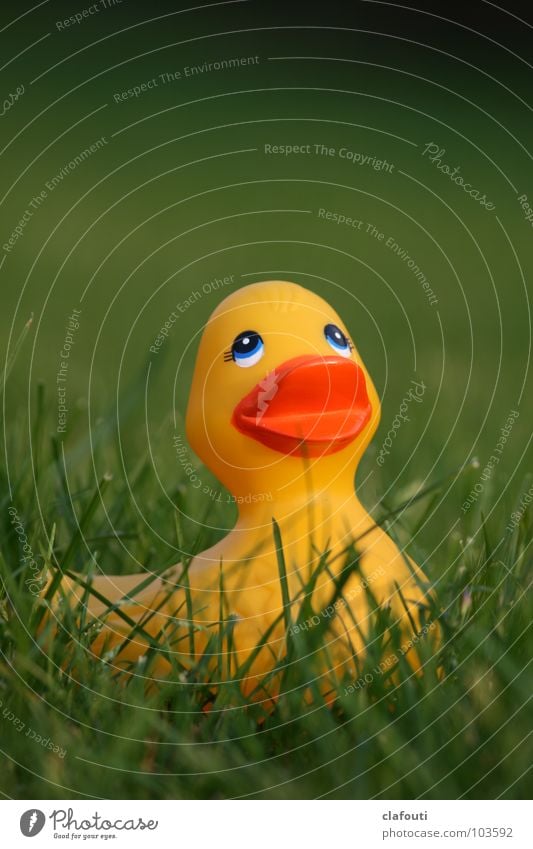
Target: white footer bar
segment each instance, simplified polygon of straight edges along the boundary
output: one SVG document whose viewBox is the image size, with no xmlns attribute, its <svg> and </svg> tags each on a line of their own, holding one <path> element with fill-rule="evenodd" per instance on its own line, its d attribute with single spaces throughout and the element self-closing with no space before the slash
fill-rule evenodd
<svg viewBox="0 0 533 849">
<path fill-rule="evenodd" d="M 449 847 L 506 847 L 510 849 L 529 849 L 533 844 L 533 836 L 528 814 L 529 803 L 524 801 L 372 801 L 350 800 L 328 801 L 210 801 L 158 800 L 50 801 L 42 800 L 20 801 L 5 800 L 0 803 L 1 843 L 7 847 L 30 846 L 34 848 L 77 844 L 97 846 L 177 848 L 183 846 L 201 849 L 307 849 L 398 847 L 445 849 Z"/>
</svg>

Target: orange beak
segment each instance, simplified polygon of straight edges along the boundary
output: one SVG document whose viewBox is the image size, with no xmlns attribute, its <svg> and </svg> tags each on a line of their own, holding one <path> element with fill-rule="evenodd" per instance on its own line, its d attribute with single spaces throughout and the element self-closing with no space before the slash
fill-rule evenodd
<svg viewBox="0 0 533 849">
<path fill-rule="evenodd" d="M 363 371 L 353 360 L 334 355 L 321 357 L 305 355 L 287 361 L 271 372 L 238 403 L 233 412 L 232 423 L 240 432 L 281 453 L 312 457 L 333 453 L 342 449 L 355 439 L 369 421 L 371 412 Z"/>
</svg>

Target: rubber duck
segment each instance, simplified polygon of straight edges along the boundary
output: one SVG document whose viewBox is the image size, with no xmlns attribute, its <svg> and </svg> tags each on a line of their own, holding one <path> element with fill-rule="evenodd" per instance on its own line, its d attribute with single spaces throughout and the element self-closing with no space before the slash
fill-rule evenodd
<svg viewBox="0 0 533 849">
<path fill-rule="evenodd" d="M 150 640 L 162 647 L 151 668 L 153 677 L 168 675 L 172 669 L 171 653 L 185 667 L 204 653 L 211 656 L 211 681 L 220 673 L 222 653 L 231 674 L 248 665 L 241 684 L 244 693 L 256 693 L 266 673 L 283 657 L 289 628 L 293 635 L 328 619 L 328 668 L 324 668 L 325 689 L 336 687 L 344 674 L 355 676 L 370 620 L 367 589 L 399 624 L 407 639 L 415 640 L 427 605 L 428 581 L 421 570 L 372 519 L 355 494 L 356 468 L 378 425 L 381 400 L 342 319 L 323 298 L 298 284 L 282 281 L 252 283 L 232 293 L 219 304 L 208 320 L 199 345 L 186 416 L 186 435 L 191 448 L 234 497 L 239 509 L 236 525 L 221 541 L 194 557 L 187 570 L 187 582 L 179 564 L 141 588 L 149 573 L 124 576 L 93 576 L 88 614 L 103 623 L 91 649 L 98 655 L 115 650 L 113 664 L 127 666 L 145 655 Z M 61 592 L 72 600 L 82 594 L 74 581 L 64 578 Z M 132 640 L 126 640 L 132 623 L 142 624 Z M 309 604 L 306 621 L 301 620 L 302 604 Z M 106 613 L 106 599 L 116 605 L 112 613 Z M 333 600 L 340 583 L 343 593 Z M 418 663 L 413 649 L 412 664 Z"/>
</svg>

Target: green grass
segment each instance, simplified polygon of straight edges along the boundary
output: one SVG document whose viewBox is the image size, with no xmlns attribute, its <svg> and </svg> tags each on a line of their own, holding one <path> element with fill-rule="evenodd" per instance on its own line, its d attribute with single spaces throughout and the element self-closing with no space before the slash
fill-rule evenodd
<svg viewBox="0 0 533 849">
<path fill-rule="evenodd" d="M 105 797 L 124 798 L 332 797 L 365 798 L 525 798 L 528 794 L 530 713 L 531 599 L 533 521 L 530 509 L 525 511 L 514 529 L 506 529 L 513 503 L 494 505 L 488 493 L 463 520 L 464 541 L 451 533 L 432 555 L 425 567 L 439 594 L 429 618 L 439 617 L 444 643 L 434 656 L 427 640 L 420 643 L 425 675 L 416 677 L 401 655 L 395 676 L 388 670 L 377 671 L 388 623 L 383 611 L 376 609 L 366 658 L 360 663 L 358 683 L 343 681 L 334 706 L 325 705 L 318 686 L 330 619 L 288 638 L 286 657 L 277 664 L 283 690 L 273 710 L 246 702 L 231 679 L 215 690 L 210 686 L 204 657 L 191 668 L 175 663 L 172 676 L 148 693 L 145 684 L 158 648 L 154 645 L 126 687 L 117 681 L 110 656 L 97 661 L 87 652 L 95 630 L 82 611 L 59 613 L 57 630 L 39 629 L 46 603 L 30 591 L 31 573 L 8 509 L 14 506 L 38 565 L 78 573 L 82 582 L 91 564 L 100 563 L 104 571 L 131 571 L 136 561 L 159 571 L 179 559 L 179 550 L 198 551 L 222 534 L 179 519 L 151 472 L 150 457 L 139 455 L 126 483 L 113 441 L 96 442 L 92 458 L 81 424 L 63 444 L 47 436 L 54 424 L 44 393 L 39 387 L 31 433 L 33 461 L 23 447 L 26 435 L 20 426 L 7 429 L 9 475 L 1 468 L 0 738 L 3 755 L 0 788 L 4 795 L 17 798 Z M 436 481 L 407 506 L 389 497 L 380 517 L 402 541 L 410 539 L 432 511 L 443 486 Z M 233 521 L 233 505 L 212 501 L 208 515 L 185 478 L 176 480 L 170 496 L 201 521 L 225 527 Z M 207 649 L 221 652 L 217 676 L 228 677 L 224 654 L 231 650 L 231 619 L 223 616 L 224 624 Z M 289 602 L 281 539 L 274 523 L 287 626 L 294 611 Z M 158 517 L 158 534 L 153 533 L 134 504 L 141 501 L 145 517 Z M 95 484 L 95 467 L 112 471 Z M 517 494 L 525 492 L 532 481 L 518 482 Z M 468 493 L 470 469 L 460 476 Z M 302 622 L 311 610 L 304 604 L 299 614 Z M 311 681 L 312 704 L 303 699 Z M 332 589 L 333 599 L 343 592 L 340 584 Z M 357 569 L 356 556 L 346 559 Z M 316 570 L 327 566 L 323 557 Z"/>
<path fill-rule="evenodd" d="M 519 507 L 532 480 L 531 282 L 533 278 L 533 239 L 518 196 L 532 194 L 530 95 L 522 60 L 531 52 L 519 33 L 531 32 L 497 3 L 480 4 L 479 27 L 472 3 L 441 21 L 424 8 L 442 5 L 361 3 L 317 4 L 304 15 L 286 3 L 123 3 L 62 33 L 54 20 L 86 4 L 34 2 L 32 14 L 21 14 L 21 4 L 3 0 L 4 98 L 24 83 L 25 93 L 4 115 L 3 243 L 25 215 L 23 235 L 3 257 L 0 332 L 6 357 L 0 389 L 0 793 L 10 797 L 318 797 L 530 797 L 532 507 Z M 358 678 L 372 683 L 344 682 L 334 706 L 304 702 L 301 689 L 320 674 L 329 621 L 288 639 L 286 662 L 276 669 L 285 689 L 272 712 L 244 702 L 230 681 L 213 694 L 205 662 L 180 668 L 154 691 L 143 686 L 159 647 L 154 645 L 128 687 L 116 680 L 111 657 L 96 661 L 87 654 L 95 629 L 84 615 L 61 614 L 57 633 L 38 631 L 46 608 L 32 592 L 32 573 L 8 508 L 15 508 L 38 568 L 64 569 L 84 582 L 95 565 L 109 573 L 159 571 L 206 548 L 233 526 L 237 510 L 208 471 L 190 457 L 209 493 L 194 488 L 175 454 L 199 336 L 211 311 L 239 286 L 262 279 L 291 279 L 324 296 L 345 322 L 382 398 L 382 424 L 361 464 L 357 493 L 376 520 L 382 520 L 434 583 L 443 643 L 437 657 L 423 640 L 424 677 L 415 677 L 402 657 L 396 672 L 375 672 L 389 623 L 377 612 Z M 185 78 L 119 103 L 113 96 L 162 72 L 219 60 L 224 56 L 261 56 L 255 66 Z M 68 370 L 68 433 L 58 440 L 57 377 L 69 313 L 82 309 Z M 497 204 L 493 213 L 484 209 L 421 152 L 432 141 L 447 151 L 442 160 Z M 413 402 L 382 468 L 376 461 L 411 381 L 427 384 L 422 403 Z M 108 142 L 66 176 L 36 209 L 29 201 L 99 136 Z M 351 164 L 338 154 L 344 148 L 393 163 L 391 173 Z M 474 505 L 463 514 L 462 507 L 492 456 L 501 458 Z M 233 621 L 223 611 L 210 648 L 231 650 Z M 266 154 L 266 144 L 309 144 L 310 155 Z M 175 309 L 180 314 L 158 354 L 148 352 Z M 501 453 L 497 449 L 502 427 L 513 410 L 521 412 Z M 361 229 L 340 225 L 321 216 L 326 210 L 361 221 Z M 439 298 L 431 307 L 408 256 Z M 278 540 L 280 588 L 286 590 L 282 541 Z M 333 149 L 335 156 L 313 153 L 315 144 Z M 299 615 L 286 598 L 286 622 Z M 232 278 L 216 290 L 209 281 Z M 508 531 L 513 511 L 521 520 Z"/>
</svg>

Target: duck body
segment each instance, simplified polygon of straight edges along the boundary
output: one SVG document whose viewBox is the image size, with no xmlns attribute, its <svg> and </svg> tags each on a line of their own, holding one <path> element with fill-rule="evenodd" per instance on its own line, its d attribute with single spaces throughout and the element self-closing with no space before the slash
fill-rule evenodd
<svg viewBox="0 0 533 849">
<path fill-rule="evenodd" d="M 221 653 L 229 673 L 242 675 L 242 690 L 255 695 L 262 677 L 284 657 L 288 628 L 296 633 L 328 619 L 326 688 L 333 687 L 348 671 L 355 676 L 371 621 L 368 593 L 386 608 L 408 638 L 419 625 L 429 586 L 423 573 L 371 518 L 354 493 L 356 467 L 380 420 L 379 396 L 340 318 L 322 298 L 293 283 L 275 281 L 249 285 L 226 298 L 208 320 L 198 352 L 186 420 L 187 436 L 191 447 L 234 496 L 240 512 L 235 528 L 217 544 L 193 558 L 185 572 L 179 564 L 139 592 L 135 590 L 146 575 L 93 577 L 94 590 L 114 603 L 121 598 L 120 613 L 105 614 L 105 604 L 91 596 L 88 613 L 104 622 L 91 650 L 98 654 L 117 646 L 121 648 L 114 662 L 124 666 L 144 655 L 150 637 L 164 646 L 153 667 L 154 677 L 172 673 L 171 654 L 187 668 L 203 654 L 211 656 L 212 681 L 221 667 Z M 142 631 L 125 644 L 130 621 L 143 623 Z M 76 596 L 74 583 L 64 578 L 63 591 L 72 601 Z M 302 610 L 313 611 L 303 622 Z"/>
</svg>

